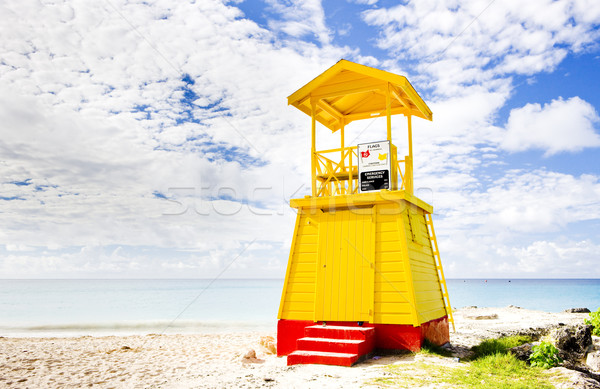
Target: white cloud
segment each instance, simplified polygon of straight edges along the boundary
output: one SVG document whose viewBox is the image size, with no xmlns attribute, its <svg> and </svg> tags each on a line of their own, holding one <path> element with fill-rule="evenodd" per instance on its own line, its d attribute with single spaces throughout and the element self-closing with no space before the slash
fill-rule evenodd
<svg viewBox="0 0 600 389">
<path fill-rule="evenodd" d="M 502 178 L 496 180 L 484 191 L 464 191 L 466 201 L 456 204 L 451 201 L 446 201 L 440 196 L 436 197 L 442 208 L 450 209 L 456 219 L 452 221 L 455 227 L 476 225 L 491 234 L 506 233 L 540 233 L 563 230 L 568 224 L 600 219 L 600 178 L 592 175 L 575 176 L 542 170 L 530 171 L 515 170 L 507 172 Z"/>
<path fill-rule="evenodd" d="M 600 273 L 597 269 L 597 264 L 600 259 L 600 246 L 588 240 L 576 242 L 559 242 L 537 241 L 526 247 L 520 248 L 513 248 L 511 254 L 518 258 L 518 268 L 525 273 L 534 274 L 544 274 L 550 277 L 554 276 L 567 277 L 571 276 L 588 278 L 593 277 L 597 277 Z"/>
<path fill-rule="evenodd" d="M 440 240 L 440 249 L 444 248 L 442 255 L 446 277 L 452 278 L 600 278 L 600 270 L 596 265 L 600 259 L 599 245 L 589 240 L 580 241 L 561 239 L 557 241 L 539 240 L 534 240 L 525 244 L 517 242 L 503 242 L 488 235 L 482 236 L 467 233 L 460 235 L 453 236 L 451 240 Z"/>
<path fill-rule="evenodd" d="M 151 278 L 157 277 L 170 278 L 213 278 L 219 275 L 225 278 L 255 278 L 259 277 L 278 278 L 284 277 L 286 266 L 286 253 L 289 248 L 279 242 L 269 244 L 258 241 L 250 241 L 199 250 L 174 250 L 162 251 L 153 247 L 140 247 L 91 245 L 77 248 L 39 251 L 31 250 L 20 252 L 13 251 L 2 254 L 0 258 L 0 274 L 16 278 Z"/>
<path fill-rule="evenodd" d="M 351 2 L 358 4 L 370 5 L 374 5 L 377 4 L 378 0 L 348 0 Z"/>
<path fill-rule="evenodd" d="M 73 247 L 122 245 L 126 247 L 150 246 L 168 249 L 225 250 L 224 258 L 235 256 L 242 243 L 258 239 L 271 242 L 288 240 L 294 217 L 285 201 L 307 182 L 305 149 L 294 145 L 308 143 L 308 120 L 287 108 L 285 97 L 338 59 L 344 49 L 331 48 L 324 54 L 315 45 L 291 42 L 289 46 L 275 40 L 273 34 L 240 17 L 241 11 L 216 1 L 193 4 L 69 3 L 4 5 L 1 13 L 2 57 L 0 68 L 0 136 L 2 184 L 0 243 L 10 250 L 28 247 L 53 249 L 54 254 L 39 256 L 55 263 Z M 196 93 L 195 104 L 182 100 L 184 93 Z M 154 261 L 128 253 L 133 262 Z M 74 259 L 74 264 L 65 267 L 65 273 L 83 264 Z M 268 263 L 275 254 L 266 253 L 262 260 Z M 45 273 L 42 266 L 30 275 Z M 193 84 L 181 80 L 186 73 Z M 220 194 L 229 195 L 228 199 L 218 199 Z M 231 188 L 226 194 L 220 188 Z"/>
<path fill-rule="evenodd" d="M 569 227 L 600 218 L 598 176 L 557 174 L 543 169 L 510 171 L 494 184 L 478 174 L 481 167 L 504 163 L 498 149 L 505 135 L 537 115 L 566 112 L 579 120 L 579 132 L 591 139 L 589 129 L 597 120 L 586 102 L 576 99 L 558 100 L 536 110 L 533 104 L 514 110 L 506 130 L 493 126 L 494 116 L 512 93 L 512 74 L 530 74 L 551 69 L 567 54 L 590 46 L 597 34 L 589 26 L 598 22 L 595 1 L 585 13 L 579 2 L 565 8 L 562 2 L 496 2 L 464 34 L 457 36 L 488 2 L 439 3 L 413 2 L 390 9 L 378 8 L 366 13 L 364 19 L 381 30 L 379 45 L 394 54 L 393 59 L 362 55 L 359 51 L 335 46 L 320 2 L 273 2 L 269 3 L 279 18 L 268 21 L 269 31 L 248 19 L 230 3 L 207 1 L 192 3 L 37 3 L 17 2 L 0 5 L 0 155 L 0 213 L 0 272 L 5 276 L 166 276 L 215 275 L 255 239 L 259 239 L 231 266 L 232 276 L 283 276 L 295 217 L 286 200 L 307 194 L 309 157 L 309 117 L 287 106 L 285 97 L 343 57 L 408 75 L 419 91 L 428 87 L 435 97 L 428 102 L 434 113 L 435 122 L 414 120 L 416 185 L 431 188 L 432 202 L 443 217 L 435 220 L 443 254 L 455 270 L 477 265 L 481 269 L 519 268 L 519 261 L 537 241 L 565 249 L 579 245 L 587 237 L 560 241 L 531 235 L 546 232 L 565 236 Z M 401 154 L 406 152 L 404 117 L 392 120 Z M 364 122 L 348 127 L 347 139 L 358 135 L 369 124 Z M 530 146 L 549 150 L 560 145 L 527 138 Z M 381 121 L 360 136 L 369 138 L 382 128 Z M 419 68 L 410 68 L 397 57 L 417 61 Z M 337 135 L 323 141 L 337 146 Z"/>
<path fill-rule="evenodd" d="M 587 1 L 563 1 L 535 0 L 524 3 L 516 0 L 490 2 L 483 0 L 471 0 L 458 3 L 454 1 L 412 1 L 390 8 L 369 9 L 362 15 L 367 23 L 382 29 L 378 44 L 395 56 L 416 60 L 421 76 L 420 82 L 431 84 L 440 96 L 452 96 L 456 94 L 455 84 L 467 85 L 474 83 L 493 89 L 492 83 L 498 78 L 509 78 L 513 74 L 532 74 L 542 71 L 552 71 L 565 56 L 567 51 L 577 52 L 595 43 L 600 33 L 595 27 L 600 23 L 600 4 Z M 589 6 L 589 14 L 585 15 L 581 10 Z"/>
<path fill-rule="evenodd" d="M 501 147 L 509 151 L 522 151 L 530 149 L 542 149 L 549 155 L 564 151 L 578 151 L 587 147 L 600 147 L 600 136 L 595 130 L 595 125 L 600 122 L 598 114 L 593 106 L 587 102 L 577 97 L 574 97 L 566 100 L 558 99 L 542 106 L 538 104 L 528 104 L 521 108 L 513 109 L 510 114 L 506 127 L 506 131 L 501 142 Z"/>
<path fill-rule="evenodd" d="M 496 277 L 523 277 L 525 273 L 536 272 L 536 277 L 555 277 L 562 272 L 565 277 L 597 277 L 600 273 L 587 266 L 600 259 L 598 251 L 588 250 L 578 265 L 566 271 L 564 265 L 543 267 L 568 255 L 574 258 L 581 245 L 592 247 L 598 244 L 595 231 L 586 226 L 600 220 L 600 177 L 591 175 L 575 176 L 542 170 L 528 171 L 509 171 L 501 178 L 494 181 L 487 189 L 475 186 L 468 187 L 459 182 L 455 187 L 449 179 L 446 189 L 432 194 L 436 215 L 435 220 L 440 249 L 444 263 L 452 264 L 452 271 L 447 273 L 447 277 L 488 277 L 492 274 Z M 561 247 L 553 251 L 553 256 L 543 259 L 538 247 Z M 443 187 L 439 182 L 435 181 L 433 187 Z M 545 264 L 537 263 L 543 260 Z"/>
<path fill-rule="evenodd" d="M 329 44 L 331 40 L 331 31 L 326 27 L 324 11 L 320 0 L 293 0 L 289 1 L 273 0 L 267 0 L 267 4 L 276 12 L 281 16 L 281 20 L 269 20 L 269 27 L 275 31 L 281 31 L 296 38 L 301 38 L 306 36 L 315 37 L 321 44 Z"/>
</svg>

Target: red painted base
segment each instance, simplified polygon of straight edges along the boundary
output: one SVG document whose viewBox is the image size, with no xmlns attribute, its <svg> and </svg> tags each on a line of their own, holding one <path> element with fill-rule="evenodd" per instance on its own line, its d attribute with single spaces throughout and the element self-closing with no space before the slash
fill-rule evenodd
<svg viewBox="0 0 600 389">
<path fill-rule="evenodd" d="M 422 346 L 425 339 L 428 339 L 432 344 L 440 345 L 449 342 L 449 329 L 447 316 L 427 322 L 418 327 L 414 327 L 410 325 L 384 324 L 378 324 L 364 323 L 363 327 L 369 328 L 370 327 L 375 328 L 375 348 L 382 349 L 403 350 L 418 351 Z M 277 356 L 283 356 L 288 355 L 297 349 L 297 341 L 305 336 L 305 328 L 317 324 L 322 324 L 322 322 L 291 320 L 282 320 L 278 320 L 277 343 Z M 338 326 L 358 327 L 357 322 L 327 322 L 328 326 Z"/>
</svg>

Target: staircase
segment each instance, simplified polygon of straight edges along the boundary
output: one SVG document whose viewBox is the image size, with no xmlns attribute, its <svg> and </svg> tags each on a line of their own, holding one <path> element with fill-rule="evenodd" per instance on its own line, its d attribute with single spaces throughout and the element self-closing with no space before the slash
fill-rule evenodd
<svg viewBox="0 0 600 389">
<path fill-rule="evenodd" d="M 287 365 L 304 364 L 317 364 L 347 366 L 351 366 L 368 354 L 372 352 L 374 345 L 375 328 L 369 327 L 333 326 L 319 325 L 305 327 L 305 337 L 297 340 L 297 350 L 288 355 L 287 360 Z"/>
</svg>

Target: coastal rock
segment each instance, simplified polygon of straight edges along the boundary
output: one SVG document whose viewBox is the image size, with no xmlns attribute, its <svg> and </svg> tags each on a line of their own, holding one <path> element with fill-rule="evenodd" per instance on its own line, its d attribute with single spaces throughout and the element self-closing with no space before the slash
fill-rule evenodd
<svg viewBox="0 0 600 389">
<path fill-rule="evenodd" d="M 600 372 L 600 351 L 589 352 L 586 358 L 586 365 L 592 370 L 596 372 Z"/>
<path fill-rule="evenodd" d="M 511 348 L 509 351 L 512 354 L 518 359 L 527 362 L 532 352 L 532 346 L 534 346 L 530 343 L 527 343 L 522 345 Z"/>
<path fill-rule="evenodd" d="M 572 309 L 567 309 L 563 312 L 568 313 L 590 313 L 590 310 L 587 308 L 570 308 Z"/>
<path fill-rule="evenodd" d="M 560 379 L 557 382 L 553 382 L 556 388 L 571 388 L 594 389 L 600 389 L 600 383 L 583 373 L 578 371 L 572 370 L 562 367 L 557 367 L 549 370 L 555 377 Z"/>
<path fill-rule="evenodd" d="M 592 345 L 591 326 L 587 325 L 580 325 L 576 326 L 559 328 L 553 332 L 552 337 L 557 348 L 559 349 L 560 357 L 566 360 L 577 362 L 582 361 L 590 345 Z"/>
<path fill-rule="evenodd" d="M 272 354 L 276 354 L 277 352 L 277 344 L 275 339 L 271 336 L 264 336 L 260 338 L 259 343 L 261 345 L 266 349 L 268 353 Z"/>
<path fill-rule="evenodd" d="M 491 320 L 498 319 L 498 315 L 496 314 L 491 314 L 489 315 L 477 315 L 465 316 L 466 319 L 477 320 Z"/>
<path fill-rule="evenodd" d="M 257 358 L 256 353 L 254 349 L 250 349 L 243 357 L 243 359 L 250 360 L 255 359 Z"/>
</svg>

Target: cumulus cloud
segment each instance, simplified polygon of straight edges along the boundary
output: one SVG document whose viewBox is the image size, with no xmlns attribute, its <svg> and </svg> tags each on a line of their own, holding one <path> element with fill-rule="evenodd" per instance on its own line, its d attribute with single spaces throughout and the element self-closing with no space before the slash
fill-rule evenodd
<svg viewBox="0 0 600 389">
<path fill-rule="evenodd" d="M 343 57 L 407 75 L 434 110 L 435 122 L 414 120 L 416 184 L 427 189 L 439 217 L 440 248 L 453 269 L 464 269 L 477 262 L 485 270 L 497 261 L 509 269 L 536 242 L 557 243 L 528 235 L 543 231 L 561 234 L 572 225 L 598 219 L 598 176 L 558 174 L 544 169 L 510 171 L 489 182 L 478 169 L 502 163 L 499 147 L 516 152 L 522 145 L 552 153 L 594 145 L 597 115 L 590 104 L 576 97 L 540 106 L 532 104 L 513 110 L 505 129 L 494 126 L 494 116 L 512 93 L 512 76 L 551 70 L 569 53 L 584 50 L 597 38 L 598 8 L 595 2 L 520 2 L 489 2 L 433 3 L 412 1 L 388 9 L 370 0 L 354 2 L 365 6 L 364 20 L 381 32 L 377 44 L 391 54 L 389 59 L 335 45 L 320 1 L 268 1 L 269 11 L 264 27 L 247 18 L 232 2 L 132 3 L 124 0 L 89 4 L 70 2 L 37 3 L 15 2 L 0 5 L 0 176 L 0 272 L 6 276 L 191 276 L 212 276 L 243 252 L 231 267 L 232 276 L 283 276 L 295 216 L 286 202 L 309 192 L 309 117 L 287 106 L 285 97 Z M 549 116 L 561 118 L 568 112 L 579 136 L 562 141 L 545 141 L 541 131 L 524 134 L 518 130 Z M 346 137 L 356 143 L 385 133 L 382 121 L 349 125 Z M 394 132 L 401 154 L 406 152 L 405 119 L 393 118 Z M 338 137 L 319 139 L 319 145 L 337 147 Z M 544 126 L 560 138 L 558 119 Z M 566 248 L 586 239 L 578 237 L 556 247 Z"/>
<path fill-rule="evenodd" d="M 285 271 L 286 263 L 277 259 L 284 256 L 289 248 L 279 242 L 274 244 L 257 241 L 251 241 L 200 250 L 163 250 L 154 246 L 147 246 L 142 249 L 122 246 L 91 245 L 71 248 L 67 250 L 37 250 L 33 249 L 22 252 L 14 251 L 3 252 L 0 246 L 0 271 L 3 275 L 18 278 L 30 278 L 35 277 L 58 278 L 154 278 L 158 276 L 173 278 L 213 278 L 220 275 L 226 278 L 252 278 L 261 277 L 275 278 Z"/>
<path fill-rule="evenodd" d="M 496 89 L 497 78 L 506 78 L 508 83 L 512 74 L 531 74 L 554 69 L 570 50 L 577 52 L 595 43 L 599 33 L 595 27 L 600 23 L 600 5 L 584 1 L 562 1 L 536 0 L 525 3 L 517 1 L 490 2 L 482 0 L 472 0 L 458 3 L 454 1 L 436 2 L 414 1 L 388 8 L 371 9 L 364 12 L 363 17 L 366 22 L 382 29 L 378 42 L 379 46 L 404 59 L 418 60 L 416 64 L 423 77 L 421 82 L 430 84 L 441 96 L 451 96 L 461 91 L 454 86 L 460 84 L 468 86 L 474 83 L 485 85 L 490 90 Z M 590 15 L 586 15 L 582 10 L 589 6 Z"/>
<path fill-rule="evenodd" d="M 564 239 L 552 240 L 534 240 L 527 242 L 499 240 L 487 235 L 483 236 L 468 233 L 453 236 L 451 240 L 440 239 L 440 245 L 444 246 L 447 254 L 460 253 L 460 257 L 447 255 L 444 264 L 446 276 L 452 278 L 487 278 L 491 276 L 495 278 L 596 278 L 600 276 L 600 272 L 595 264 L 599 261 L 598 250 L 598 244 L 590 240 L 570 240 Z"/>
<path fill-rule="evenodd" d="M 166 249 L 225 250 L 223 257 L 234 257 L 244 244 L 256 239 L 274 242 L 287 240 L 294 217 L 286 203 L 292 193 L 304 194 L 308 173 L 298 168 L 305 162 L 304 149 L 288 145 L 308 143 L 307 125 L 286 106 L 285 97 L 340 57 L 343 49 L 331 48 L 325 55 L 313 44 L 290 42 L 290 46 L 275 41 L 274 34 L 241 17 L 240 10 L 217 1 L 172 5 L 117 2 L 88 5 L 64 2 L 49 4 L 16 3 L 2 6 L 2 59 L 0 63 L 1 181 L 0 210 L 3 214 L 0 240 L 7 250 L 29 247 L 59 250 L 48 256 L 53 264 L 73 247 L 122 245 L 126 247 L 154 246 Z M 109 261 L 109 256 L 96 256 L 99 262 Z M 45 274 L 45 267 L 29 274 Z M 262 257 L 267 264 L 273 254 Z"/>
<path fill-rule="evenodd" d="M 350 1 L 355 3 L 358 4 L 373 5 L 377 4 L 378 0 L 350 0 Z"/>
<path fill-rule="evenodd" d="M 573 276 L 580 277 L 583 275 L 596 277 L 599 275 L 591 269 L 595 269 L 598 258 L 598 254 L 599 246 L 588 240 L 576 242 L 559 242 L 537 241 L 526 247 L 512 249 L 512 254 L 518 258 L 518 268 L 526 273 L 535 274 L 544 274 L 548 276 L 559 275 L 560 277 Z"/>
<path fill-rule="evenodd" d="M 572 175 L 541 170 L 530 171 L 512 170 L 493 182 L 484 190 L 480 187 L 465 187 L 457 193 L 456 189 L 451 188 L 447 197 L 446 192 L 434 193 L 435 199 L 447 221 L 452 223 L 453 228 L 474 228 L 485 234 L 506 234 L 539 233 L 560 231 L 570 223 L 576 223 L 600 219 L 600 178 L 594 175 L 582 175 L 578 177 Z"/>
<path fill-rule="evenodd" d="M 536 104 L 528 104 L 521 108 L 513 109 L 510 114 L 506 127 L 506 131 L 500 146 L 509 151 L 522 151 L 533 148 L 545 150 L 547 156 L 564 151 L 578 151 L 587 147 L 600 147 L 600 135 L 596 132 L 595 127 L 600 120 L 594 106 L 576 96 L 566 100 L 558 99 L 544 105 Z"/>
<path fill-rule="evenodd" d="M 289 35 L 297 38 L 306 37 L 315 37 L 321 44 L 328 44 L 331 40 L 331 33 L 325 23 L 325 16 L 321 1 L 317 0 L 295 0 L 289 1 L 271 0 L 267 0 L 267 4 L 278 14 L 280 15 L 281 19 L 271 19 L 268 23 L 270 28 L 274 31 L 281 31 Z"/>
<path fill-rule="evenodd" d="M 580 243 L 591 247 L 598 244 L 595 240 L 595 234 L 585 226 L 600 219 L 600 180 L 598 176 L 590 175 L 575 176 L 543 170 L 527 171 L 513 170 L 491 183 L 487 189 L 480 186 L 465 185 L 459 188 L 452 187 L 432 194 L 436 208 L 436 230 L 441 251 L 448 262 L 454 264 L 447 277 L 484 277 L 491 272 L 498 277 L 524 276 L 522 272 L 537 272 L 536 277 L 551 277 L 561 273 L 565 266 L 550 267 L 552 258 L 564 258 L 567 253 L 577 253 Z M 585 261 L 576 262 L 580 265 L 564 272 L 565 276 L 594 277 L 600 273 L 592 271 L 594 261 L 600 260 L 600 254 L 592 249 L 585 252 Z M 541 245 L 547 250 L 561 246 L 562 251 L 552 249 L 553 257 L 544 258 L 539 252 Z M 579 231 L 576 240 L 568 238 L 575 230 Z M 540 236 L 547 237 L 542 245 Z"/>
</svg>

